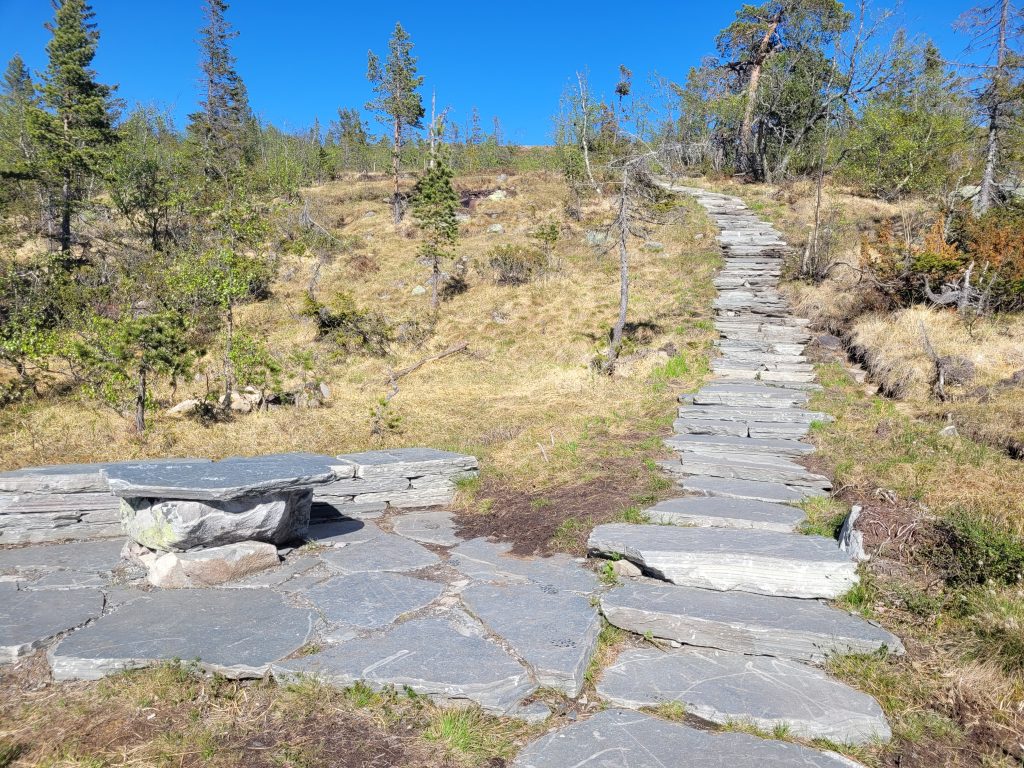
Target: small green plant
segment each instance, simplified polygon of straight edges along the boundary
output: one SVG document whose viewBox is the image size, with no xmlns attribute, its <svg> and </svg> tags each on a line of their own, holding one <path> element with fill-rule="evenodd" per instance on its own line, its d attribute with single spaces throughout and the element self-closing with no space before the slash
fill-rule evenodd
<svg viewBox="0 0 1024 768">
<path fill-rule="evenodd" d="M 800 505 L 807 515 L 807 519 L 799 526 L 799 532 L 808 535 L 817 535 L 829 538 L 836 538 L 848 514 L 846 506 L 837 500 L 827 497 L 810 497 Z"/>
<path fill-rule="evenodd" d="M 547 259 L 541 251 L 514 244 L 497 245 L 489 251 L 486 258 L 492 281 L 498 285 L 513 286 L 529 283 L 545 272 Z"/>
</svg>

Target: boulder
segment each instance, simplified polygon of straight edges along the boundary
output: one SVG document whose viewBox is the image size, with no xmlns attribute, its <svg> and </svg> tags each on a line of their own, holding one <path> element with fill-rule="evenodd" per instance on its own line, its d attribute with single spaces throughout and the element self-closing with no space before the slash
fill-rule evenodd
<svg viewBox="0 0 1024 768">
<path fill-rule="evenodd" d="M 487 232 L 493 234 L 501 234 L 505 232 L 503 225 L 496 223 L 488 226 Z"/>
<path fill-rule="evenodd" d="M 187 399 L 166 410 L 166 415 L 178 418 L 182 418 L 190 416 L 196 413 L 201 406 L 202 401 L 195 399 Z"/>
<path fill-rule="evenodd" d="M 255 541 L 247 541 L 181 553 L 167 553 L 160 555 L 151 561 L 147 578 L 153 586 L 164 588 L 189 588 L 218 586 L 278 565 L 279 559 L 276 546 L 268 543 Z"/>
<path fill-rule="evenodd" d="M 146 498 L 131 498 L 122 500 L 122 523 L 125 533 L 135 541 L 151 549 L 168 552 L 184 551 L 200 547 L 213 547 L 252 540 L 281 545 L 302 537 L 308 528 L 312 497 L 309 490 L 291 493 L 251 499 L 244 498 L 225 501 L 161 500 Z"/>
</svg>

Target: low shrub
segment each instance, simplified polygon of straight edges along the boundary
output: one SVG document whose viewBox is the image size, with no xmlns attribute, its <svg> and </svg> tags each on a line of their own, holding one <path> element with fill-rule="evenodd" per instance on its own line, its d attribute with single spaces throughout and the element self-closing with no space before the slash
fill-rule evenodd
<svg viewBox="0 0 1024 768">
<path fill-rule="evenodd" d="M 947 580 L 953 584 L 975 584 L 998 583 L 1012 585 L 1021 584 L 1024 579 L 1024 540 L 1013 532 L 973 515 L 963 512 L 954 512 L 939 523 L 939 529 L 943 536 L 935 554 L 937 561 L 947 573 Z"/>
<path fill-rule="evenodd" d="M 540 276 L 546 271 L 547 259 L 541 251 L 519 245 L 497 245 L 487 253 L 487 267 L 493 282 L 499 285 L 520 285 L 528 283 Z"/>
<path fill-rule="evenodd" d="M 344 293 L 336 297 L 332 308 L 307 295 L 302 314 L 313 319 L 317 326 L 317 338 L 329 341 L 348 354 L 367 354 L 380 357 L 387 356 L 395 339 L 395 331 L 383 314 L 359 308 L 350 294 Z"/>
</svg>

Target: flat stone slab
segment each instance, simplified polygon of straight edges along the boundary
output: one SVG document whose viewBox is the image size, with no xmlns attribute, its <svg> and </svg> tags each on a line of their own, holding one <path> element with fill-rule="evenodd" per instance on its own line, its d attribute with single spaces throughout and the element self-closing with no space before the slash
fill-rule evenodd
<svg viewBox="0 0 1024 768">
<path fill-rule="evenodd" d="M 373 478 L 385 476 L 416 477 L 434 474 L 457 474 L 474 471 L 479 467 L 476 457 L 429 448 L 407 448 L 402 449 L 381 450 L 342 455 L 337 458 L 353 463 L 356 467 L 354 476 L 360 478 Z"/>
<path fill-rule="evenodd" d="M 747 454 L 737 451 L 730 454 L 722 454 L 711 456 L 704 454 L 685 454 L 681 460 L 682 470 L 685 474 L 779 483 L 791 486 L 805 486 L 821 489 L 831 489 L 832 483 L 828 477 L 811 473 L 805 468 L 785 458 L 753 453 Z"/>
<path fill-rule="evenodd" d="M 519 558 L 507 554 L 511 548 L 511 543 L 491 543 L 482 537 L 461 543 L 451 552 L 449 563 L 463 574 L 475 580 L 497 583 L 532 583 L 544 588 L 590 594 L 598 587 L 598 580 L 594 573 L 583 568 L 570 557 L 556 554 L 550 557 Z"/>
<path fill-rule="evenodd" d="M 453 546 L 462 541 L 455 533 L 455 525 L 450 511 L 432 511 L 430 512 L 406 513 L 392 518 L 392 527 L 395 533 L 420 542 L 442 546 Z"/>
<path fill-rule="evenodd" d="M 134 465 L 138 462 L 109 462 L 111 463 L 72 464 L 31 467 L 0 473 L 0 492 L 19 494 L 51 494 L 55 495 L 89 493 L 109 494 L 109 488 L 104 472 L 122 467 Z M 182 463 L 191 464 L 209 462 L 204 459 L 165 459 L 160 462 L 166 465 Z"/>
<path fill-rule="evenodd" d="M 442 704 L 464 705 L 468 702 L 475 702 L 488 712 L 499 715 L 513 713 L 519 702 L 537 688 L 525 669 L 495 643 L 454 622 L 439 618 L 428 618 L 403 622 L 379 636 L 352 639 L 312 655 L 276 664 L 273 669 L 276 678 L 288 680 L 300 675 L 308 675 L 339 687 L 347 687 L 361 680 L 375 689 L 392 686 L 400 690 L 407 687 Z"/>
<path fill-rule="evenodd" d="M 595 554 L 624 556 L 649 573 L 678 585 L 725 591 L 735 590 L 768 595 L 807 598 L 835 598 L 845 593 L 859 581 L 855 564 L 835 541 L 821 537 L 770 531 L 753 532 L 720 528 L 691 528 L 653 525 L 608 524 L 595 527 L 588 540 L 588 549 Z"/>
<path fill-rule="evenodd" d="M 224 501 L 247 497 L 270 496 L 304 489 L 352 476 L 354 469 L 352 464 L 333 457 L 315 454 L 292 453 L 250 457 L 237 457 L 215 462 L 202 461 L 188 462 L 148 461 L 118 464 L 104 470 L 112 494 L 124 498 L 143 498 Z"/>
<path fill-rule="evenodd" d="M 441 583 L 424 580 L 397 573 L 362 573 L 355 575 L 333 577 L 303 592 L 303 597 L 310 600 L 327 621 L 361 629 L 377 629 L 389 625 L 402 615 L 426 607 L 443 593 L 445 587 Z"/>
<path fill-rule="evenodd" d="M 665 444 L 677 451 L 714 454 L 733 453 L 739 451 L 747 453 L 760 453 L 793 457 L 808 455 L 814 452 L 814 446 L 793 439 L 761 438 L 699 435 L 679 435 L 666 439 Z"/>
<path fill-rule="evenodd" d="M 322 556 L 323 560 L 332 571 L 343 574 L 352 574 L 372 572 L 403 572 L 412 571 L 438 564 L 440 560 L 438 556 L 418 543 L 394 534 L 383 533 L 367 541 L 326 552 Z"/>
<path fill-rule="evenodd" d="M 902 654 L 905 650 L 897 637 L 861 618 L 814 600 L 773 597 L 741 592 L 717 592 L 665 584 L 650 580 L 639 580 L 608 591 L 601 598 L 602 612 L 611 624 L 627 630 L 689 645 L 713 648 L 743 654 L 773 656 L 820 664 L 827 656 L 857 653 L 873 653 L 883 648 L 894 654 Z"/>
<path fill-rule="evenodd" d="M 290 655 L 307 641 L 312 631 L 316 617 L 314 611 L 289 605 L 283 596 L 266 589 L 250 590 L 244 593 L 230 589 L 204 589 L 200 590 L 165 590 L 144 593 L 87 627 L 63 639 L 50 653 L 51 668 L 55 680 L 85 679 L 92 680 L 124 670 L 144 667 L 170 660 L 197 661 L 203 669 L 232 678 L 263 677 L 272 662 Z"/>
<path fill-rule="evenodd" d="M 683 498 L 666 500 L 645 511 L 651 524 L 764 530 L 782 532 L 791 532 L 807 518 L 803 511 L 795 507 L 756 501 L 721 498 Z"/>
<path fill-rule="evenodd" d="M 891 732 L 883 711 L 873 698 L 829 677 L 821 670 L 788 660 L 695 649 L 668 652 L 652 648 L 626 650 L 605 670 L 597 688 L 598 694 L 612 705 L 636 709 L 674 702 L 683 704 L 687 713 L 717 724 L 744 723 L 769 732 L 780 723 L 787 726 L 791 734 L 809 739 L 822 738 L 838 743 L 860 744 L 891 739 Z"/>
<path fill-rule="evenodd" d="M 104 605 L 104 594 L 96 589 L 83 589 L 62 591 L 25 591 L 5 590 L 0 598 L 0 663 L 12 661 L 35 650 L 57 635 L 78 627 L 100 616 Z"/>
<path fill-rule="evenodd" d="M 611 709 L 599 713 L 588 719 L 549 733 L 526 747 L 512 762 L 513 768 L 687 768 L 849 768 L 858 765 L 834 753 L 821 752 L 796 744 L 762 739 L 743 733 L 712 733 L 629 710 Z"/>
<path fill-rule="evenodd" d="M 361 519 L 339 518 L 328 522 L 311 524 L 305 534 L 305 540 L 322 546 L 341 547 L 368 542 L 386 534 L 371 521 Z"/>
<path fill-rule="evenodd" d="M 830 422 L 832 417 L 824 413 L 806 410 L 801 408 L 783 409 L 761 409 L 754 407 L 724 406 L 690 406 L 681 408 L 679 414 L 680 418 L 692 418 L 697 419 L 747 422 L 752 421 L 809 424 L 815 421 Z"/>
<path fill-rule="evenodd" d="M 727 498 L 765 501 L 775 503 L 795 503 L 810 497 L 828 495 L 825 491 L 816 488 L 788 486 L 784 484 L 714 477 L 694 476 L 680 481 L 680 487 L 694 494 Z"/>
<path fill-rule="evenodd" d="M 596 646 L 601 627 L 600 614 L 587 598 L 574 593 L 529 583 L 505 585 L 477 584 L 463 591 L 462 598 L 469 610 L 491 630 L 510 644 L 517 656 L 529 665 L 540 685 L 557 689 L 573 699 L 582 689 L 586 670 Z"/>
<path fill-rule="evenodd" d="M 11 569 L 39 569 L 43 570 L 66 569 L 97 572 L 109 572 L 119 564 L 124 541 L 120 540 L 88 541 L 59 544 L 36 545 L 13 549 L 0 549 L 0 571 Z"/>
</svg>

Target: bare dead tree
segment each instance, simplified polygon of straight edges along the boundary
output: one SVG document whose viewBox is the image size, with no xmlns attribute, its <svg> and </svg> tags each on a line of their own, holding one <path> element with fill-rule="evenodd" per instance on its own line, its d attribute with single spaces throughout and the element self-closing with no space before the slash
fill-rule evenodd
<svg viewBox="0 0 1024 768">
<path fill-rule="evenodd" d="M 388 409 L 392 400 L 399 394 L 399 380 L 413 373 L 429 363 L 435 362 L 459 353 L 467 352 L 469 347 L 468 342 L 460 342 L 435 355 L 424 358 L 413 364 L 399 370 L 389 369 L 388 378 L 388 389 L 375 406 L 371 421 L 371 435 L 380 439 L 389 429 Z"/>
<path fill-rule="evenodd" d="M 589 180 L 600 198 L 601 190 L 594 176 L 590 159 L 589 146 L 590 139 L 589 134 L 589 112 L 590 108 L 589 99 L 589 91 L 585 75 L 577 71 L 576 74 L 579 92 L 581 122 L 579 138 L 583 155 L 585 167 Z"/>
</svg>

